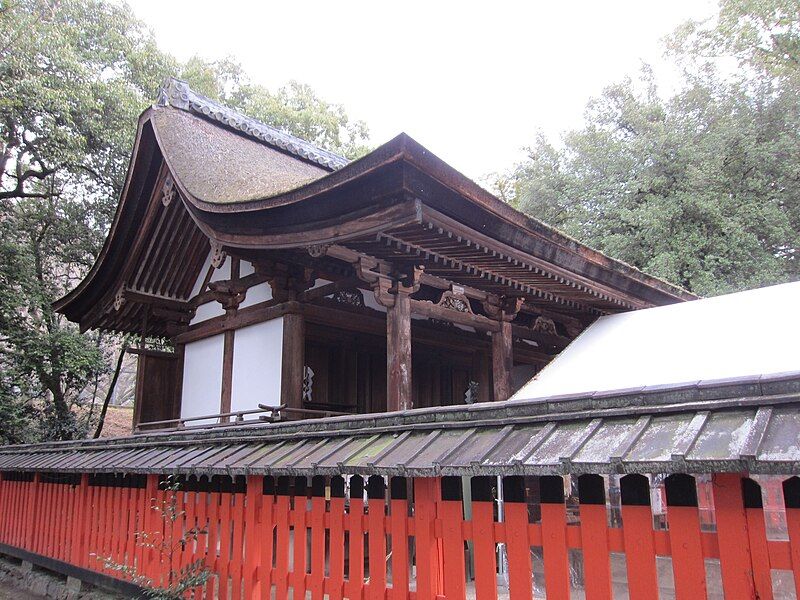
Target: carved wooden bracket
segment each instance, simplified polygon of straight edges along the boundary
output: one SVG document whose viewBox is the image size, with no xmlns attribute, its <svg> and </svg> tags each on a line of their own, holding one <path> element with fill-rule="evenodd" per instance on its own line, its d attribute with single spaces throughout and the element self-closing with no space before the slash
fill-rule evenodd
<svg viewBox="0 0 800 600">
<path fill-rule="evenodd" d="M 448 309 L 463 313 L 474 314 L 471 307 L 469 300 L 466 296 L 462 287 L 453 285 L 451 289 L 443 292 L 438 302 L 438 306 Z"/>
<path fill-rule="evenodd" d="M 264 276 L 272 289 L 272 296 L 277 302 L 284 302 L 297 300 L 298 295 L 311 288 L 316 280 L 316 273 L 312 268 L 291 267 L 282 263 L 268 262 L 260 262 L 255 265 L 256 274 Z"/>
<path fill-rule="evenodd" d="M 175 183 L 173 177 L 169 174 L 166 175 L 162 189 L 162 204 L 166 207 L 171 203 L 175 196 L 177 191 Z"/>
<path fill-rule="evenodd" d="M 124 285 L 116 292 L 113 303 L 114 311 L 120 311 L 126 302 L 125 294 L 125 290 Z"/>
<path fill-rule="evenodd" d="M 246 288 L 233 281 L 226 280 L 226 281 L 209 282 L 209 288 L 215 300 L 220 303 L 226 312 L 231 312 L 236 311 L 241 303 L 245 300 L 247 292 Z"/>
<path fill-rule="evenodd" d="M 552 335 L 559 335 L 556 328 L 554 321 L 552 319 L 542 316 L 538 316 L 535 320 L 532 326 L 533 331 L 547 334 Z"/>
<path fill-rule="evenodd" d="M 326 255 L 330 244 L 313 244 L 307 247 L 307 251 L 310 256 L 314 258 L 319 258 Z"/>
<path fill-rule="evenodd" d="M 489 317 L 504 322 L 509 322 L 515 319 L 524 302 L 524 298 L 520 297 L 514 297 L 502 296 L 499 303 L 487 302 L 483 303 L 484 310 Z"/>
<path fill-rule="evenodd" d="M 420 282 L 424 267 L 420 266 L 412 266 L 391 274 L 373 270 L 374 268 L 365 257 L 359 257 L 353 264 L 357 277 L 362 281 L 369 284 L 378 303 L 387 308 L 394 306 L 396 295 L 401 294 L 409 295 L 419 290 Z"/>
<path fill-rule="evenodd" d="M 227 255 L 220 243 L 214 240 L 210 240 L 211 248 L 211 264 L 214 268 L 218 269 L 222 267 L 225 262 Z"/>
</svg>

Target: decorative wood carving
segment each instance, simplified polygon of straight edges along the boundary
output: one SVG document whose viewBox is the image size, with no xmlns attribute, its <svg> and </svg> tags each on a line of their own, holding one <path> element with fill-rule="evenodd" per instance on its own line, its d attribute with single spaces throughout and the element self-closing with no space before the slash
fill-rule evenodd
<svg viewBox="0 0 800 600">
<path fill-rule="evenodd" d="M 524 302 L 524 298 L 520 297 L 514 297 L 502 296 L 498 303 L 488 301 L 483 303 L 484 310 L 489 317 L 504 322 L 509 322 L 515 319 Z"/>
<path fill-rule="evenodd" d="M 313 244 L 307 247 L 307 251 L 310 256 L 314 258 L 320 258 L 326 255 L 330 244 Z"/>
<path fill-rule="evenodd" d="M 241 303 L 245 300 L 247 292 L 247 288 L 243 288 L 234 281 L 227 280 L 225 281 L 218 281 L 209 283 L 209 289 L 212 293 L 213 298 L 222 305 L 226 312 L 232 312 L 236 311 Z"/>
<path fill-rule="evenodd" d="M 173 178 L 170 173 L 166 175 L 162 189 L 162 202 L 165 207 L 170 205 L 176 194 L 176 186 Z"/>
<path fill-rule="evenodd" d="M 447 290 L 443 292 L 437 306 L 463 313 L 474 314 L 471 307 L 469 300 L 464 293 L 462 288 L 458 286 L 453 286 L 452 290 Z"/>
<path fill-rule="evenodd" d="M 554 322 L 552 319 L 542 316 L 538 316 L 535 320 L 532 327 L 533 331 L 547 334 L 552 335 L 558 335 L 558 333 Z"/>
<path fill-rule="evenodd" d="M 115 295 L 113 303 L 114 310 L 117 311 L 121 310 L 124 305 L 126 301 L 125 296 L 125 288 L 121 287 Z"/>
<path fill-rule="evenodd" d="M 211 263 L 214 268 L 218 269 L 222 267 L 225 262 L 227 255 L 223 248 L 221 244 L 215 240 L 210 240 L 211 250 Z"/>
<path fill-rule="evenodd" d="M 340 290 L 335 292 L 331 298 L 336 302 L 360 308 L 365 306 L 364 298 L 362 292 L 359 290 L 349 289 L 351 290 Z"/>
</svg>

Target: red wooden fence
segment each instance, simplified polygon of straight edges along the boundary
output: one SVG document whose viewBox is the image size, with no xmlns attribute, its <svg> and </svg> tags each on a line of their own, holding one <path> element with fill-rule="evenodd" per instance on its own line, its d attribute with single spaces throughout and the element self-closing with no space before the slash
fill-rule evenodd
<svg viewBox="0 0 800 600">
<path fill-rule="evenodd" d="M 215 576 L 195 596 L 227 599 L 304 597 L 337 599 L 465 598 L 471 585 L 481 600 L 509 597 L 515 600 L 537 597 L 568 598 L 574 582 L 574 551 L 580 551 L 586 599 L 612 598 L 612 553 L 623 553 L 630 599 L 647 599 L 659 597 L 658 557 L 671 557 L 676 597 L 680 600 L 704 598 L 708 585 L 705 559 L 719 559 L 722 589 L 727 598 L 774 598 L 772 570 L 793 571 L 795 586 L 800 588 L 800 479 L 793 477 L 783 482 L 788 539 L 768 539 L 760 486 L 738 474 L 716 474 L 713 479 L 716 532 L 700 525 L 696 480 L 688 475 L 670 475 L 665 481 L 668 529 L 654 529 L 649 479 L 639 474 L 621 478 L 621 527 L 609 526 L 606 479 L 596 475 L 579 476 L 577 486 L 577 520 L 565 496 L 564 479 L 552 476 L 538 478 L 538 497 L 533 508 L 522 477 L 505 477 L 502 482 L 504 519 L 498 520 L 497 478 L 474 477 L 465 489 L 463 478 L 413 479 L 351 476 L 314 479 L 282 477 L 187 479 L 178 493 L 160 489 L 158 476 L 80 475 L 4 473 L 0 482 L 0 543 L 121 578 L 125 575 L 104 567 L 98 556 L 129 565 L 158 582 L 165 582 L 169 573 L 202 558 Z M 193 526 L 208 532 L 181 548 L 171 566 L 154 550 L 142 547 L 137 536 L 146 531 L 151 539 L 172 534 L 175 540 Z M 173 493 L 181 514 L 173 529 L 151 506 L 168 500 Z M 498 583 L 498 543 L 507 548 L 508 589 Z M 532 560 L 532 548 L 544 555 L 540 571 Z M 466 521 L 463 490 L 472 492 Z"/>
</svg>

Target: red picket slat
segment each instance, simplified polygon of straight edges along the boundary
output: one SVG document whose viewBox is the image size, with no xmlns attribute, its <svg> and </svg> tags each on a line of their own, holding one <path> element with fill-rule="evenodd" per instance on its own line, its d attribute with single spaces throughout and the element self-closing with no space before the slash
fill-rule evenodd
<svg viewBox="0 0 800 600">
<path fill-rule="evenodd" d="M 232 493 L 223 491 L 220 495 L 220 520 L 219 537 L 218 580 L 218 599 L 225 600 L 229 597 L 230 585 L 230 572 L 231 540 L 232 536 L 231 523 L 231 513 Z"/>
<path fill-rule="evenodd" d="M 669 527 L 669 536 L 676 595 L 676 600 L 692 600 L 706 597 L 706 581 L 700 525 L 699 512 L 697 505 L 697 495 L 694 478 L 686 475 L 671 475 L 666 479 L 667 501 L 667 516 Z"/>
<path fill-rule="evenodd" d="M 329 570 L 330 574 L 328 590 L 329 600 L 342 600 L 344 592 L 344 545 L 345 484 L 342 476 L 331 478 L 331 497 L 329 507 L 330 531 L 329 541 L 330 547 Z"/>
<path fill-rule="evenodd" d="M 561 477 L 553 476 L 540 477 L 542 544 L 545 587 L 547 594 L 554 598 L 569 598 L 570 593 L 569 564 L 567 542 L 567 521 L 566 508 L 564 504 L 564 482 Z"/>
<path fill-rule="evenodd" d="M 465 598 L 466 593 L 465 584 L 465 570 L 464 547 L 462 534 L 463 506 L 460 498 L 461 492 L 461 478 L 444 478 L 442 494 L 443 499 L 439 504 L 439 516 L 442 521 L 442 538 L 444 553 L 444 562 L 443 567 L 445 596 L 449 599 L 457 600 Z M 447 480 L 455 480 L 448 485 Z M 454 489 L 446 489 L 450 485 Z M 452 495 L 447 494 L 452 491 Z"/>
<path fill-rule="evenodd" d="M 795 476 L 783 482 L 784 501 L 788 534 L 790 546 L 790 550 L 791 562 L 794 578 L 796 597 L 800 599 L 800 478 Z"/>
<path fill-rule="evenodd" d="M 307 525 L 306 517 L 307 511 L 306 478 L 298 476 L 295 480 L 295 486 L 293 498 L 293 506 L 291 510 L 290 521 L 293 527 L 293 557 L 291 583 L 294 598 L 301 598 L 305 599 L 306 591 Z"/>
<path fill-rule="evenodd" d="M 233 547 L 232 546 L 230 572 L 232 581 L 231 590 L 232 597 L 236 600 L 240 600 L 242 591 L 243 556 L 244 542 L 244 523 L 245 509 L 244 505 L 245 497 L 244 493 L 239 492 L 232 495 L 233 504 L 231 517 L 232 525 Z"/>
<path fill-rule="evenodd" d="M 216 598 L 215 591 L 219 584 L 217 555 L 219 542 L 219 526 L 220 494 L 216 492 L 210 492 L 207 512 L 208 513 L 206 566 L 215 574 L 207 580 L 206 591 L 207 598 Z"/>
<path fill-rule="evenodd" d="M 325 559 L 325 482 L 323 477 L 315 477 L 312 483 L 311 516 L 311 542 L 310 571 L 311 575 L 309 588 L 312 600 L 322 600 L 324 595 Z"/>
<path fill-rule="evenodd" d="M 731 598 L 740 594 L 744 597 L 755 597 L 752 573 L 752 560 L 750 554 L 749 539 L 742 497 L 742 476 L 734 473 L 714 474 L 713 481 L 713 491 L 716 516 L 723 590 L 726 596 Z"/>
<path fill-rule="evenodd" d="M 276 590 L 276 600 L 288 600 L 288 584 L 290 541 L 290 503 L 288 478 L 279 478 L 275 517 L 277 531 L 275 580 Z"/>
<path fill-rule="evenodd" d="M 392 600 L 406 600 L 409 595 L 409 557 L 408 534 L 408 516 L 407 483 L 404 478 L 392 478 L 391 485 L 390 518 L 391 522 L 392 582 Z"/>
<path fill-rule="evenodd" d="M 261 521 L 259 530 L 261 539 L 259 579 L 261 600 L 270 600 L 272 596 L 273 570 L 273 559 L 275 555 L 275 548 L 273 543 L 275 527 L 274 512 L 275 508 L 274 495 L 274 481 L 273 477 L 267 477 L 263 483 L 260 516 Z"/>
<path fill-rule="evenodd" d="M 364 487 L 363 480 L 360 476 L 356 475 L 350 478 L 350 502 L 348 518 L 349 546 L 349 573 L 345 596 L 352 599 L 362 599 L 364 590 L 364 533 L 363 524 L 364 506 L 363 493 Z"/>
<path fill-rule="evenodd" d="M 472 501 L 472 522 L 474 557 L 475 573 L 475 588 L 477 597 L 488 600 L 497 600 L 497 582 L 496 547 L 494 537 L 494 505 L 492 501 Z M 475 490 L 472 497 L 475 498 Z"/>
<path fill-rule="evenodd" d="M 528 511 L 525 499 L 525 488 L 523 478 L 514 476 L 503 478 L 504 517 L 509 578 L 509 594 L 515 600 L 532 600 L 532 575 Z"/>
<path fill-rule="evenodd" d="M 250 476 L 247 481 L 247 486 L 244 527 L 245 542 L 244 547 L 244 569 L 243 573 L 245 598 L 249 600 L 260 596 L 259 582 L 256 577 L 256 570 L 260 560 L 261 550 L 258 537 L 260 528 L 259 522 L 261 503 L 263 495 L 263 476 Z"/>
<path fill-rule="evenodd" d="M 386 513 L 385 500 L 385 485 L 382 476 L 371 476 L 368 482 L 368 554 L 369 578 L 368 597 L 373 600 L 383 600 L 386 588 L 386 541 L 385 518 Z"/>
<path fill-rule="evenodd" d="M 414 522 L 416 554 L 417 598 L 435 598 L 440 592 L 439 584 L 438 553 L 435 534 L 436 504 L 439 488 L 438 478 L 414 478 L 414 499 L 415 507 Z"/>
</svg>

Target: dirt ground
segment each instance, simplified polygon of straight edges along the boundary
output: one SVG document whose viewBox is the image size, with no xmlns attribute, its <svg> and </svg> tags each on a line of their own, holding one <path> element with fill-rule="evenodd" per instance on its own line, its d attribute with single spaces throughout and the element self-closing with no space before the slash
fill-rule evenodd
<svg viewBox="0 0 800 600">
<path fill-rule="evenodd" d="M 101 436 L 102 438 L 125 436 L 131 434 L 133 415 L 133 409 L 129 407 L 119 407 L 109 406 Z"/>
<path fill-rule="evenodd" d="M 45 597 L 43 596 L 35 595 L 6 583 L 0 582 L 0 600 L 39 600 Z"/>
</svg>

